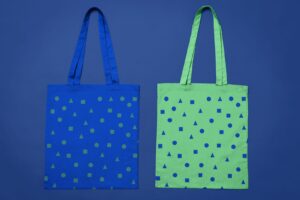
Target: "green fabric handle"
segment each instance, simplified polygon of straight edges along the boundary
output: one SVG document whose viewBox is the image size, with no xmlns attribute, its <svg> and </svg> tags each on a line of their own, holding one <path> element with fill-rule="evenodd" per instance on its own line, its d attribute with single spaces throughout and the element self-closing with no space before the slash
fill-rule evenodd
<svg viewBox="0 0 300 200">
<path fill-rule="evenodd" d="M 203 6 L 197 10 L 194 20 L 188 48 L 181 77 L 180 84 L 184 85 L 191 84 L 192 70 L 193 63 L 194 59 L 196 43 L 197 39 L 198 32 L 201 20 L 201 16 L 204 10 L 208 9 L 209 10 L 210 10 L 213 15 L 214 29 L 214 40 L 215 48 L 216 70 L 216 84 L 219 85 L 226 85 L 227 83 L 227 78 L 226 65 L 224 48 L 223 41 L 222 33 L 222 29 L 216 14 L 214 10 L 211 6 L 205 5 L 207 6 Z"/>
</svg>

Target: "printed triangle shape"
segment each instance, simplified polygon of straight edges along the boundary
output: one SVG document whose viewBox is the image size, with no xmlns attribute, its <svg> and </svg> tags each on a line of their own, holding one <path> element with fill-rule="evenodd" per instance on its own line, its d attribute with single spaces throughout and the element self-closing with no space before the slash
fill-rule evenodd
<svg viewBox="0 0 300 200">
<path fill-rule="evenodd" d="M 85 120 L 83 125 L 86 126 L 88 126 L 88 122 Z"/>
<path fill-rule="evenodd" d="M 243 118 L 243 116 L 244 115 L 240 114 L 239 118 Z"/>
<path fill-rule="evenodd" d="M 214 158 L 214 154 L 212 152 L 211 157 L 212 158 Z"/>
<path fill-rule="evenodd" d="M 229 162 L 229 158 L 227 157 L 225 161 L 228 162 Z"/>
<path fill-rule="evenodd" d="M 197 124 L 196 120 L 194 123 L 194 126 L 198 125 Z"/>
<path fill-rule="evenodd" d="M 165 130 L 164 132 L 163 130 L 162 135 L 166 135 Z"/>
<path fill-rule="evenodd" d="M 182 103 L 182 102 L 181 98 L 178 103 Z"/>
<path fill-rule="evenodd" d="M 192 139 L 193 139 L 193 136 L 191 134 L 189 138 Z"/>
<path fill-rule="evenodd" d="M 165 163 L 163 166 L 163 168 L 167 168 Z"/>
<path fill-rule="evenodd" d="M 199 113 L 203 113 L 202 109 L 199 109 Z"/>
<path fill-rule="evenodd" d="M 184 112 L 182 116 L 185 117 L 186 117 L 186 113 Z"/>
<path fill-rule="evenodd" d="M 218 100 L 220 103 L 222 100 L 222 98 L 220 96 Z"/>
<path fill-rule="evenodd" d="M 217 170 L 217 166 L 215 165 L 213 169 L 216 170 Z"/>
<path fill-rule="evenodd" d="M 170 158 L 171 154 L 169 151 L 167 156 L 169 156 Z"/>
</svg>

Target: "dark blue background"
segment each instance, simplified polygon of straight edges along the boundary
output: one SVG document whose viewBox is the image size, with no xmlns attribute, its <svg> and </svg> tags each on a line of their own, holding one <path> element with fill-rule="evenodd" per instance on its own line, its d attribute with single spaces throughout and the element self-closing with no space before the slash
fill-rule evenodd
<svg viewBox="0 0 300 200">
<path fill-rule="evenodd" d="M 174 0 L 84 0 L 0 0 L 0 58 L 1 76 L 0 83 L 1 91 L 0 106 L 0 199 L 6 200 L 23 199 L 53 199 L 57 200 L 78 199 L 191 199 L 295 199 L 299 198 L 300 165 L 299 156 L 299 72 L 300 21 L 298 13 L 300 2 L 296 0 L 253 0 L 249 1 L 233 0 L 216 1 Z M 118 63 L 121 83 L 141 83 L 140 156 L 140 190 L 94 191 L 47 191 L 43 189 L 45 111 L 46 107 L 46 86 L 50 83 L 66 83 L 69 67 L 84 13 L 90 6 L 100 6 L 106 16 L 110 27 Z M 190 190 L 154 189 L 156 112 L 156 83 L 161 82 L 179 82 L 194 14 L 198 7 L 208 3 L 213 4 L 222 23 L 228 67 L 229 83 L 249 85 L 249 152 L 250 190 Z M 203 26 L 197 48 L 193 82 L 215 82 L 212 17 L 205 13 Z M 104 83 L 96 25 L 96 15 L 93 15 L 89 37 L 85 66 L 83 74 L 83 83 Z"/>
</svg>

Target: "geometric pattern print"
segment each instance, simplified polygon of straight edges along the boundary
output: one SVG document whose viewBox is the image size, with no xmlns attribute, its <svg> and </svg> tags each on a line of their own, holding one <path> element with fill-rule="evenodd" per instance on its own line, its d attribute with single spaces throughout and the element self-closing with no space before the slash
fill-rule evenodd
<svg viewBox="0 0 300 200">
<path fill-rule="evenodd" d="M 124 95 L 119 91 L 114 93 L 113 92 L 102 95 L 97 95 L 89 94 L 88 99 L 86 95 L 72 94 L 68 96 L 64 94 L 60 95 L 49 94 L 47 116 L 46 145 L 46 155 L 44 184 L 46 189 L 75 189 L 79 188 L 86 189 L 94 189 L 103 188 L 107 189 L 120 188 L 138 188 L 138 146 L 137 142 L 138 138 L 138 96 L 126 93 Z"/>
<path fill-rule="evenodd" d="M 157 98 L 159 102 L 158 109 L 158 125 L 156 155 L 156 187 L 165 188 L 195 188 L 236 189 L 248 189 L 247 145 L 248 131 L 247 133 L 248 113 L 248 105 L 246 95 L 226 95 L 221 96 L 215 95 L 196 96 L 166 95 L 165 94 Z"/>
</svg>

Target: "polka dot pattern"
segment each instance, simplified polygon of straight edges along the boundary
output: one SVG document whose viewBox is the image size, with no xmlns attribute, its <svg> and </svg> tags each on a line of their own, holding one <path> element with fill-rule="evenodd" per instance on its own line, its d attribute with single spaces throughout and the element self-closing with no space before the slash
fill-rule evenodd
<svg viewBox="0 0 300 200">
<path fill-rule="evenodd" d="M 58 90 L 52 91 L 50 88 L 47 108 L 47 124 L 45 149 L 46 151 L 46 166 L 44 182 L 45 188 L 50 189 L 88 189 L 137 188 L 138 178 L 138 145 L 137 141 L 138 135 L 138 110 L 139 104 L 137 91 L 125 90 L 124 91 L 110 92 L 105 91 L 103 95 L 94 95 L 95 92 L 89 93 L 77 91 L 68 95 L 64 93 L 58 94 Z M 176 112 L 176 108 L 171 108 L 170 111 Z"/>
<path fill-rule="evenodd" d="M 248 135 L 247 128 L 248 113 L 247 94 L 230 94 L 219 96 L 216 93 L 202 92 L 199 96 L 192 92 L 182 96 L 181 93 L 162 91 L 158 90 L 158 119 L 156 157 L 156 187 L 181 188 L 220 188 L 235 189 L 248 187 L 247 150 L 247 139 Z"/>
</svg>

